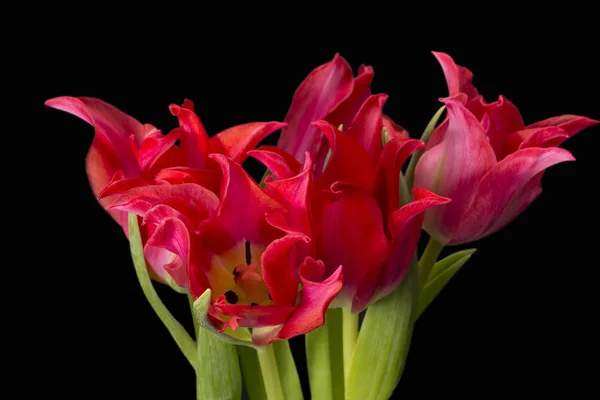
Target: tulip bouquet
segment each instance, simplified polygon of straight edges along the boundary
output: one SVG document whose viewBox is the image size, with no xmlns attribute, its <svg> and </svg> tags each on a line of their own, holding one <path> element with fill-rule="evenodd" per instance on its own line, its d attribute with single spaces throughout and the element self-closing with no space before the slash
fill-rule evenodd
<svg viewBox="0 0 600 400">
<path fill-rule="evenodd" d="M 500 230 L 522 212 L 540 194 L 543 171 L 558 163 L 575 160 L 569 152 L 558 147 L 565 139 L 599 122 L 577 115 L 563 115 L 526 125 L 516 107 L 504 97 L 488 104 L 472 84 L 472 73 L 442 53 L 434 53 L 445 75 L 449 92 L 418 141 L 382 112 L 387 95 L 370 93 L 373 69 L 362 65 L 355 77 L 349 64 L 339 55 L 311 72 L 296 90 L 284 122 L 253 122 L 232 127 L 209 137 L 189 100 L 169 107 L 179 126 L 166 134 L 151 125 L 141 123 L 99 99 L 60 97 L 46 101 L 48 106 L 74 114 L 94 127 L 96 134 L 85 164 L 92 191 L 128 237 L 136 273 L 146 298 L 196 372 L 198 399 L 240 399 L 243 385 L 250 400 L 302 399 L 302 389 L 288 339 L 305 334 L 311 399 L 388 399 L 402 375 L 416 320 L 476 249 L 462 250 L 438 260 L 443 247 L 472 242 Z M 189 297 L 196 330 L 193 338 L 171 314 L 155 291 L 153 280 Z M 263 179 L 256 183 L 241 165 L 251 156 L 267 168 Z M 416 254 L 422 229 L 430 236 L 423 255 Z M 270 134 L 282 130 L 277 146 L 259 145 Z"/>
</svg>

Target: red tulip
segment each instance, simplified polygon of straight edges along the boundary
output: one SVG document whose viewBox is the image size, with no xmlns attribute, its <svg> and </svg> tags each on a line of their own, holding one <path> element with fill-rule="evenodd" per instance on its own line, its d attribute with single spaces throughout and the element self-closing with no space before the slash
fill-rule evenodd
<svg viewBox="0 0 600 400">
<path fill-rule="evenodd" d="M 219 192 L 220 167 L 208 157 L 212 153 L 224 154 L 241 163 L 245 160 L 247 151 L 254 147 L 267 135 L 286 125 L 276 122 L 255 122 L 229 128 L 209 139 L 200 120 L 193 110 L 193 103 L 187 99 L 182 107 L 171 105 L 170 110 L 179 120 L 180 126 L 166 135 L 151 125 L 144 125 L 105 102 L 92 98 L 59 97 L 47 101 L 45 105 L 68 112 L 83 119 L 95 128 L 95 138 L 87 155 L 86 168 L 90 184 L 101 205 L 105 207 L 115 200 L 116 196 L 137 187 L 155 184 L 194 182 Z M 188 287 L 184 271 L 176 271 L 174 266 L 170 264 L 174 255 L 145 242 L 154 232 L 141 229 L 144 240 L 144 253 L 155 279 L 167 283 L 171 276 L 180 287 Z M 127 214 L 114 209 L 108 212 L 122 227 L 127 235 Z M 179 140 L 180 146 L 173 146 Z"/>
<path fill-rule="evenodd" d="M 295 92 L 291 106 L 285 119 L 288 126 L 282 130 L 278 146 L 286 151 L 302 162 L 306 151 L 310 154 L 314 162 L 317 176 L 322 172 L 328 149 L 327 143 L 317 126 L 311 123 L 318 120 L 324 120 L 337 127 L 341 125 L 348 128 L 359 109 L 370 94 L 370 85 L 373 79 L 374 72 L 372 67 L 361 65 L 358 71 L 358 76 L 354 78 L 351 67 L 344 58 L 337 54 L 331 61 L 318 67 L 309 74 Z M 384 116 L 384 123 L 389 132 L 408 137 L 407 132 L 403 128 L 396 125 L 388 117 Z"/>
<path fill-rule="evenodd" d="M 328 266 L 311 256 L 310 247 L 304 246 L 312 240 L 302 228 L 302 222 L 296 217 L 306 211 L 306 200 L 312 177 L 312 161 L 307 157 L 304 169 L 295 176 L 276 182 L 278 200 L 266 194 L 232 158 L 213 153 L 209 157 L 221 168 L 222 174 L 219 197 L 211 191 L 194 183 L 155 185 L 136 188 L 119 197 L 109 208 L 139 215 L 153 233 L 147 243 L 167 250 L 176 256 L 167 268 L 178 270 L 183 266 L 189 277 L 189 289 L 196 299 L 210 288 L 213 302 L 208 314 L 212 322 L 222 333 L 226 328 L 252 327 L 253 343 L 261 346 L 280 339 L 287 339 L 314 329 L 323 324 L 325 311 L 342 286 L 341 268 Z"/>
<path fill-rule="evenodd" d="M 312 124 L 323 133 L 332 152 L 326 166 L 311 188 L 310 199 L 306 208 L 296 207 L 296 220 L 304 231 L 310 230 L 314 240 L 312 250 L 316 258 L 324 261 L 325 276 L 331 276 L 339 264 L 343 267 L 344 286 L 334 305 L 351 308 L 353 312 L 360 312 L 370 303 L 393 291 L 401 282 L 407 270 L 419 238 L 424 211 L 433 206 L 445 203 L 449 200 L 417 187 L 414 191 L 415 200 L 401 207 L 399 197 L 401 167 L 410 154 L 424 146 L 423 142 L 392 134 L 393 138 L 383 146 L 382 141 L 382 130 L 384 123 L 382 108 L 387 96 L 383 95 L 368 96 L 345 134 L 326 121 L 318 121 Z M 266 182 L 266 192 L 279 192 L 274 186 L 294 175 L 299 169 L 298 161 L 288 156 L 280 149 L 269 147 L 248 152 L 252 156 L 258 158 L 272 171 L 277 180 Z"/>
<path fill-rule="evenodd" d="M 424 154 L 417 166 L 415 174 L 415 184 L 427 188 L 452 199 L 451 203 L 426 212 L 424 227 L 436 240 L 444 244 L 458 244 L 473 241 L 491 234 L 504 227 L 523 211 L 541 192 L 541 179 L 546 168 L 561 162 L 575 160 L 568 151 L 555 147 L 581 130 L 599 122 L 585 117 L 570 115 L 552 118 L 526 126 L 517 108 L 502 96 L 495 103 L 487 103 L 472 85 L 472 74 L 466 68 L 456 65 L 448 55 L 441 53 L 433 53 L 441 64 L 447 81 L 450 97 L 442 100 L 447 105 L 448 117 L 432 134 Z"/>
</svg>

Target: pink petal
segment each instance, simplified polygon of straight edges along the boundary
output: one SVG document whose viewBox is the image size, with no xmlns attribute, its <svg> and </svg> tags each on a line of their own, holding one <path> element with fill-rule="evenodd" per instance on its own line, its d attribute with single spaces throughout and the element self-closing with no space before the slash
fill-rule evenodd
<svg viewBox="0 0 600 400">
<path fill-rule="evenodd" d="M 555 126 L 560 128 L 567 132 L 568 136 L 571 137 L 582 130 L 600 123 L 600 121 L 594 120 L 586 117 L 574 115 L 563 115 L 546 119 L 527 126 L 527 128 L 534 128 Z"/>
<path fill-rule="evenodd" d="M 290 154 L 284 150 L 274 146 L 261 146 L 259 149 L 250 151 L 247 154 L 263 163 L 274 176 L 278 179 L 286 179 L 296 175 L 302 170 L 302 164 L 298 161 Z"/>
<path fill-rule="evenodd" d="M 209 153 L 209 139 L 206 131 L 198 116 L 193 112 L 193 102 L 186 100 L 183 107 L 178 106 L 173 104 L 168 107 L 173 115 L 178 117 L 179 123 L 182 133 L 180 148 L 183 153 L 185 153 L 187 160 L 186 166 L 201 169 L 205 167 L 206 159 Z"/>
<path fill-rule="evenodd" d="M 384 94 L 370 95 L 359 110 L 350 127 L 347 133 L 349 137 L 353 137 L 368 153 L 375 164 L 379 158 L 383 147 L 382 140 L 382 132 L 383 126 L 382 109 L 388 97 Z"/>
<path fill-rule="evenodd" d="M 452 99 L 445 99 L 448 115 L 448 125 L 442 141 L 432 148 L 424 153 L 417 165 L 415 176 L 415 186 L 425 188 L 442 196 L 452 198 L 451 203 L 430 210 L 426 213 L 425 224 L 428 233 L 443 243 L 450 239 L 459 225 L 475 191 L 481 179 L 497 163 L 493 150 L 486 137 L 481 126 L 472 113 L 468 111 L 464 105 Z"/>
<path fill-rule="evenodd" d="M 281 340 L 285 340 L 311 331 L 323 325 L 325 321 L 325 314 L 329 306 L 333 300 L 338 294 L 342 288 L 344 281 L 342 274 L 342 267 L 338 267 L 331 276 L 322 281 L 319 279 L 315 280 L 311 279 L 319 275 L 319 271 L 323 268 L 322 263 L 311 258 L 307 258 L 299 267 L 299 273 L 302 286 L 300 301 L 295 311 L 285 323 L 278 333 L 277 338 Z"/>
<path fill-rule="evenodd" d="M 405 276 L 419 240 L 425 211 L 431 208 L 449 203 L 452 200 L 437 195 L 424 189 L 416 187 L 413 190 L 415 200 L 405 205 L 393 213 L 391 217 L 392 242 L 390 255 L 379 279 L 379 286 L 372 302 L 384 297 L 398 287 L 401 283 Z M 362 307 L 366 306 L 368 303 L 363 302 Z M 356 309 L 361 310 L 361 306 Z"/>
<path fill-rule="evenodd" d="M 500 229 L 517 216 L 517 213 L 523 211 L 525 202 L 528 204 L 534 199 L 522 190 L 526 187 L 538 194 L 541 190 L 536 186 L 539 182 L 539 174 L 549 167 L 562 162 L 575 160 L 568 151 L 558 148 L 527 148 L 518 151 L 508 156 L 497 164 L 484 176 L 463 220 L 460 226 L 460 233 L 453 237 L 452 243 L 457 244 L 475 240 L 488 235 Z M 531 188 L 530 182 L 535 179 L 536 184 Z"/>
<path fill-rule="evenodd" d="M 220 186 L 221 176 L 220 172 L 204 169 L 204 170 L 185 167 L 174 167 L 160 170 L 154 177 L 155 182 L 160 183 L 178 184 L 187 183 L 195 183 L 208 189 L 218 194 L 220 190 Z"/>
<path fill-rule="evenodd" d="M 375 168 L 372 160 L 366 150 L 360 146 L 356 140 L 341 132 L 330 124 L 324 121 L 317 121 L 313 124 L 318 127 L 325 135 L 330 145 L 331 151 L 331 155 L 324 171 L 315 182 L 316 190 L 327 190 L 332 183 L 340 181 L 360 187 L 370 189 L 374 187 L 375 179 Z"/>
<path fill-rule="evenodd" d="M 285 306 L 277 306 L 271 305 L 265 306 L 257 305 L 253 306 L 247 305 L 236 305 L 224 303 L 215 303 L 214 306 L 219 313 L 228 316 L 236 316 L 239 318 L 237 321 L 241 327 L 257 327 L 278 325 L 283 323 L 289 319 L 290 315 L 295 311 L 295 307 Z"/>
<path fill-rule="evenodd" d="M 446 80 L 450 97 L 462 92 L 466 94 L 469 98 L 475 98 L 478 94 L 477 89 L 472 84 L 473 75 L 471 71 L 464 67 L 457 65 L 449 55 L 441 52 L 432 52 L 442 67 Z"/>
<path fill-rule="evenodd" d="M 103 199 L 107 197 L 122 194 L 133 188 L 137 187 L 144 186 L 151 184 L 151 183 L 142 178 L 125 178 L 122 171 L 117 171 L 110 182 L 98 195 L 98 199 Z"/>
<path fill-rule="evenodd" d="M 282 207 L 262 190 L 243 169 L 240 165 L 224 155 L 211 153 L 210 158 L 217 162 L 222 171 L 222 179 L 220 193 L 220 201 L 216 215 L 213 221 L 208 221 L 205 227 L 207 230 L 205 239 L 210 243 L 210 247 L 217 255 L 230 248 L 243 238 L 254 244 L 266 245 L 281 235 L 280 231 L 274 228 L 266 221 L 265 216 Z"/>
<path fill-rule="evenodd" d="M 149 172 L 152 167 L 161 156 L 171 148 L 180 137 L 180 130 L 174 130 L 165 136 L 160 131 L 156 131 L 146 137 L 142 142 L 139 151 L 139 163 L 140 167 L 143 172 Z"/>
<path fill-rule="evenodd" d="M 115 209 L 143 216 L 154 206 L 158 204 L 163 204 L 168 205 L 185 215 L 192 222 L 198 223 L 211 216 L 216 212 L 219 202 L 219 200 L 215 194 L 209 190 L 196 184 L 187 183 L 178 185 L 155 185 L 135 188 L 120 196 L 107 208 Z"/>
<path fill-rule="evenodd" d="M 374 72 L 373 67 L 361 65 L 358 71 L 358 76 L 354 80 L 353 90 L 349 96 L 324 118 L 334 126 L 338 127 L 342 124 L 347 129 L 351 124 L 356 114 L 361 106 L 371 93 L 370 90 L 370 86 L 374 76 Z"/>
<path fill-rule="evenodd" d="M 499 99 L 495 102 L 485 105 L 485 109 L 481 124 L 489 139 L 491 145 L 494 150 L 497 159 L 500 160 L 507 154 L 505 147 L 505 143 L 509 134 L 525 128 L 523 120 L 520 113 L 514 104 L 509 101 L 503 96 L 499 96 Z"/>
<path fill-rule="evenodd" d="M 506 153 L 511 154 L 519 149 L 531 147 L 558 147 L 562 142 L 568 138 L 568 134 L 563 129 L 556 127 L 544 127 L 542 128 L 530 128 L 521 130 L 508 135 L 505 144 Z"/>
<path fill-rule="evenodd" d="M 295 306 L 298 292 L 298 278 L 296 270 L 298 263 L 298 258 L 295 252 L 299 243 L 306 243 L 309 241 L 308 237 L 301 235 L 287 235 L 282 238 L 273 241 L 265 250 L 261 257 L 263 279 L 269 289 L 273 304 L 282 306 Z"/>
<path fill-rule="evenodd" d="M 395 137 L 384 146 L 383 151 L 379 160 L 376 171 L 377 181 L 375 189 L 375 195 L 382 211 L 383 219 L 386 223 L 386 233 L 390 236 L 389 216 L 400 207 L 400 182 L 399 178 L 402 171 L 402 167 L 410 155 L 416 151 L 425 147 L 424 143 L 419 140 L 399 137 Z"/>
<path fill-rule="evenodd" d="M 291 154 L 302 163 L 305 152 L 309 152 L 318 165 L 320 160 L 315 159 L 323 143 L 323 137 L 317 127 L 310 124 L 314 121 L 323 119 L 352 93 L 354 86 L 352 70 L 346 61 L 337 53 L 332 61 L 320 66 L 311 72 L 301 84 L 295 92 L 292 103 L 285 120 L 288 125 L 282 132 L 278 146 Z"/>
<path fill-rule="evenodd" d="M 50 107 L 70 113 L 84 120 L 95 128 L 95 138 L 88 152 L 86 160 L 86 170 L 93 193 L 98 196 L 109 183 L 117 171 L 122 171 L 126 178 L 136 178 L 140 176 L 140 170 L 137 159 L 130 142 L 130 136 L 134 135 L 134 140 L 138 145 L 147 134 L 156 129 L 148 125 L 144 125 L 110 105 L 97 99 L 84 97 L 79 98 L 71 97 L 59 97 L 48 100 L 45 104 Z M 112 211 L 111 216 L 126 229 L 127 225 L 126 218 L 122 218 L 121 213 Z M 102 206 L 108 205 L 111 199 L 99 200 Z"/>
<path fill-rule="evenodd" d="M 307 154 L 303 171 L 295 176 L 290 178 L 267 182 L 265 186 L 265 191 L 288 210 L 288 225 L 293 228 L 309 236 L 311 233 L 310 210 L 310 202 L 311 188 L 313 180 L 313 174 L 312 161 L 309 154 Z"/>
<path fill-rule="evenodd" d="M 253 122 L 228 128 L 210 139 L 211 153 L 219 153 L 224 154 L 239 163 L 244 163 L 248 152 L 256 147 L 258 143 L 274 132 L 286 126 L 286 123 L 274 122 Z"/>
<path fill-rule="evenodd" d="M 323 260 L 327 269 L 326 276 L 334 272 L 330 269 L 340 265 L 344 267 L 344 286 L 340 301 L 349 306 L 360 284 L 372 274 L 378 275 L 380 270 L 388 255 L 388 243 L 384 230 L 381 212 L 377 202 L 370 192 L 342 183 L 337 183 L 331 186 L 337 193 L 337 198 L 331 198 L 327 196 L 321 196 L 315 199 L 313 206 L 313 225 L 317 258 Z"/>
<path fill-rule="evenodd" d="M 162 221 L 148 241 L 146 245 L 164 249 L 180 257 L 179 263 L 174 260 L 167 264 L 150 264 L 156 274 L 162 277 L 167 273 L 171 276 L 177 285 L 183 288 L 188 288 L 187 267 L 190 257 L 190 240 L 187 228 L 183 222 L 175 218 L 169 218 Z M 156 263 L 157 259 L 152 260 Z"/>
<path fill-rule="evenodd" d="M 383 125 L 386 129 L 391 139 L 398 137 L 409 138 L 409 134 L 406 129 L 396 124 L 391 118 L 386 115 L 383 115 Z"/>
</svg>

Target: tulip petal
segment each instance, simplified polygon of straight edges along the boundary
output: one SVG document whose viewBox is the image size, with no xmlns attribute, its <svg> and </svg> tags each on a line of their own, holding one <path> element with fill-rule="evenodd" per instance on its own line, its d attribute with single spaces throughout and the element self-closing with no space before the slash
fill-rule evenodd
<svg viewBox="0 0 600 400">
<path fill-rule="evenodd" d="M 220 201 L 215 218 L 211 221 L 206 221 L 204 228 L 208 229 L 204 236 L 213 252 L 219 254 L 232 247 L 242 239 L 247 240 L 254 244 L 266 245 L 276 238 L 281 236 L 281 231 L 273 227 L 266 221 L 265 216 L 282 207 L 262 190 L 243 169 L 240 165 L 222 154 L 210 154 L 210 158 L 217 162 L 222 171 L 222 179 L 220 191 Z"/>
<path fill-rule="evenodd" d="M 388 256 L 389 246 L 384 230 L 382 217 L 379 205 L 371 193 L 356 187 L 339 182 L 331 186 L 336 192 L 336 197 L 320 196 L 313 202 L 313 213 L 314 233 L 317 257 L 324 262 L 327 268 L 326 277 L 334 271 L 330 269 L 342 265 L 344 269 L 344 288 L 339 300 L 345 306 L 349 306 L 360 284 L 370 276 L 378 275 L 380 270 Z"/>
<path fill-rule="evenodd" d="M 312 123 L 319 128 L 324 134 L 329 142 L 331 150 L 331 155 L 325 169 L 315 182 L 316 190 L 327 190 L 334 182 L 339 181 L 343 182 L 367 189 L 373 189 L 375 182 L 375 168 L 373 162 L 365 149 L 361 147 L 355 139 L 340 131 L 325 121 L 317 121 Z M 316 168 L 318 171 L 318 164 Z"/>
<path fill-rule="evenodd" d="M 214 193 L 218 194 L 220 190 L 220 186 L 221 176 L 220 172 L 206 169 L 199 169 L 184 167 L 173 167 L 161 170 L 154 177 L 155 182 L 160 183 L 178 184 L 189 183 L 195 183 L 208 189 Z"/>
<path fill-rule="evenodd" d="M 352 93 L 354 85 L 352 70 L 348 63 L 337 53 L 331 61 L 322 65 L 311 72 L 301 84 L 295 92 L 291 106 L 284 121 L 289 125 L 283 130 L 277 145 L 291 154 L 302 163 L 305 152 L 309 152 L 318 166 L 320 161 L 315 158 L 324 144 L 322 135 L 316 126 L 310 125 L 313 121 L 323 119 Z"/>
<path fill-rule="evenodd" d="M 405 276 L 418 243 L 424 217 L 424 212 L 428 209 L 450 203 L 450 199 L 438 195 L 422 188 L 415 187 L 413 190 L 415 200 L 403 206 L 394 212 L 391 217 L 392 233 L 392 239 L 390 255 L 379 279 L 379 286 L 372 302 L 384 297 L 390 293 L 400 285 Z"/>
<path fill-rule="evenodd" d="M 505 149 L 507 154 L 511 154 L 520 149 L 531 147 L 558 147 L 562 142 L 568 138 L 568 134 L 563 129 L 556 127 L 545 127 L 541 128 L 529 128 L 518 131 L 507 136 L 505 144 Z"/>
<path fill-rule="evenodd" d="M 94 127 L 95 131 L 95 137 L 86 157 L 86 170 L 93 193 L 98 196 L 111 180 L 117 171 L 122 171 L 125 177 L 136 178 L 140 176 L 140 168 L 130 142 L 130 136 L 134 135 L 134 141 L 139 145 L 145 136 L 156 129 L 149 125 L 144 125 L 112 106 L 98 99 L 83 97 L 78 98 L 72 97 L 57 97 L 44 102 L 47 106 L 70 113 L 82 119 Z M 111 211 L 111 216 L 127 231 L 127 217 L 119 212 Z M 98 200 L 103 207 L 110 203 L 111 199 Z"/>
<path fill-rule="evenodd" d="M 398 137 L 409 138 L 409 134 L 407 130 L 394 122 L 391 118 L 386 115 L 383 115 L 383 125 L 386 129 L 391 139 Z"/>
<path fill-rule="evenodd" d="M 170 149 L 180 137 L 180 130 L 174 130 L 165 136 L 160 131 L 156 131 L 148 135 L 141 144 L 138 155 L 139 163 L 142 172 L 149 172 L 158 159 Z"/>
<path fill-rule="evenodd" d="M 179 185 L 155 185 L 135 188 L 118 197 L 108 208 L 133 213 L 140 216 L 144 216 L 152 207 L 158 204 L 164 204 L 170 206 L 183 214 L 193 223 L 197 223 L 211 216 L 216 212 L 219 202 L 219 200 L 215 194 L 209 190 L 196 184 L 187 183 Z"/>
<path fill-rule="evenodd" d="M 295 234 L 297 235 L 287 235 L 271 243 L 265 250 L 261 258 L 263 279 L 269 289 L 270 294 L 274 304 L 285 306 L 296 306 L 298 283 L 299 283 L 296 268 L 298 264 L 298 258 L 295 253 L 298 244 L 310 241 L 307 236 Z"/>
<path fill-rule="evenodd" d="M 556 164 L 567 161 L 573 161 L 574 157 L 566 150 L 558 148 L 527 148 L 518 151 L 508 156 L 497 164 L 484 176 L 471 204 L 468 206 L 469 210 L 461 224 L 460 235 L 453 238 L 452 243 L 461 243 L 474 240 L 491 234 L 500 229 L 515 218 L 540 192 L 539 182 L 541 178 L 539 174 L 548 168 Z M 527 187 L 527 192 L 522 191 Z M 530 196 L 530 191 L 535 196 Z"/>
<path fill-rule="evenodd" d="M 472 84 L 473 75 L 471 71 L 464 67 L 457 65 L 454 61 L 448 54 L 440 52 L 432 52 L 440 64 L 445 76 L 448 88 L 449 96 L 453 96 L 459 93 L 465 93 L 470 98 L 475 98 L 478 94 L 477 89 Z"/>
<path fill-rule="evenodd" d="M 354 80 L 353 88 L 351 94 L 332 111 L 327 116 L 325 119 L 333 125 L 338 126 L 342 125 L 346 127 L 350 126 L 356 114 L 364 102 L 371 95 L 370 86 L 374 76 L 374 72 L 373 68 L 369 66 L 361 65 L 358 71 L 358 76 Z"/>
<path fill-rule="evenodd" d="M 240 164 L 244 162 L 247 156 L 248 151 L 253 149 L 264 139 L 272 133 L 286 126 L 286 123 L 274 122 L 253 122 L 229 128 L 221 132 L 214 137 L 210 139 L 210 143 L 211 153 L 219 153 L 224 154 Z"/>
<path fill-rule="evenodd" d="M 399 137 L 397 136 L 384 145 L 376 170 L 377 181 L 375 189 L 375 195 L 380 205 L 382 211 L 383 219 L 386 223 L 386 233 L 390 236 L 391 221 L 389 219 L 392 213 L 400 207 L 400 175 L 402 171 L 402 167 L 410 155 L 416 151 L 425 148 L 423 141 L 412 139 Z"/>
<path fill-rule="evenodd" d="M 442 141 L 432 148 L 424 153 L 417 164 L 415 176 L 415 186 L 425 188 L 442 196 L 452 198 L 452 202 L 442 206 L 434 208 L 427 212 L 425 219 L 425 226 L 429 234 L 442 243 L 447 242 L 458 227 L 480 181 L 485 174 L 496 164 L 496 157 L 481 126 L 473 114 L 461 103 L 452 99 L 444 99 L 448 113 L 448 125 Z"/>
<path fill-rule="evenodd" d="M 329 306 L 333 300 L 338 294 L 342 288 L 344 281 L 342 274 L 342 266 L 338 267 L 327 279 L 321 281 L 319 277 L 319 272 L 322 277 L 323 263 L 307 257 L 299 268 L 299 274 L 302 285 L 300 301 L 295 311 L 279 331 L 277 335 L 277 339 L 284 340 L 309 332 L 323 325 L 325 321 L 325 314 Z"/>
<path fill-rule="evenodd" d="M 236 305 L 218 302 L 213 305 L 219 313 L 228 316 L 233 316 L 238 317 L 237 322 L 240 327 L 255 327 L 279 325 L 285 323 L 296 309 L 294 306 L 283 306 L 269 305 L 265 306 L 257 305 L 253 306 L 249 305 Z"/>
<path fill-rule="evenodd" d="M 505 147 L 505 143 L 509 134 L 524 129 L 525 127 L 522 117 L 516 106 L 503 96 L 499 96 L 498 101 L 485 105 L 485 109 L 484 114 L 481 120 L 481 124 L 489 139 L 491 145 L 494 150 L 497 159 L 500 160 L 507 154 Z"/>
<path fill-rule="evenodd" d="M 311 232 L 310 211 L 310 203 L 311 187 L 313 179 L 313 174 L 312 161 L 309 154 L 307 154 L 305 160 L 303 171 L 295 176 L 290 178 L 267 182 L 265 185 L 265 191 L 277 201 L 284 206 L 288 213 L 288 225 L 292 228 L 310 236 Z"/>
<path fill-rule="evenodd" d="M 353 137 L 368 153 L 375 164 L 379 158 L 383 146 L 381 137 L 383 126 L 383 114 L 382 110 L 388 96 L 384 94 L 370 95 L 361 107 L 353 120 L 350 128 L 347 133 L 349 137 Z"/>
<path fill-rule="evenodd" d="M 189 167 L 201 169 L 205 167 L 206 159 L 209 153 L 209 139 L 206 131 L 198 116 L 193 112 L 193 103 L 186 99 L 183 108 L 172 103 L 169 107 L 172 114 L 178 118 L 179 124 L 183 134 L 181 138 L 180 151 L 185 154 L 186 160 L 185 165 Z"/>
<path fill-rule="evenodd" d="M 178 256 L 181 260 L 173 260 L 167 264 L 157 265 L 151 265 L 154 271 L 162 278 L 167 272 L 179 287 L 188 288 L 187 267 L 189 262 L 190 252 L 190 240 L 187 228 L 183 222 L 175 218 L 169 218 L 162 221 L 148 241 L 146 245 L 164 249 Z"/>
<path fill-rule="evenodd" d="M 142 178 L 125 178 L 122 171 L 117 171 L 110 182 L 98 195 L 98 200 L 111 196 L 122 194 L 136 187 L 145 186 L 151 183 Z"/>
<path fill-rule="evenodd" d="M 302 164 L 298 161 L 288 152 L 275 146 L 262 146 L 258 149 L 249 151 L 247 154 L 264 164 L 267 168 L 278 180 L 282 179 L 286 179 L 296 175 L 302 170 Z"/>
<path fill-rule="evenodd" d="M 574 115 L 561 115 L 563 116 L 552 117 L 527 126 L 527 128 L 535 128 L 555 126 L 562 129 L 571 137 L 582 130 L 600 123 L 600 121 L 594 120 L 586 117 Z"/>
</svg>

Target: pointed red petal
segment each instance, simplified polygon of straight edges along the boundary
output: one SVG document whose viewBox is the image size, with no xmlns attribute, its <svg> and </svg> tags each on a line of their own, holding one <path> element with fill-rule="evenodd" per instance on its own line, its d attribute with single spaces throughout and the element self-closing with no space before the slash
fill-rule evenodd
<svg viewBox="0 0 600 400">
<path fill-rule="evenodd" d="M 409 138 L 409 134 L 407 130 L 394 122 L 391 118 L 386 115 L 383 115 L 383 125 L 386 129 L 391 139 L 398 137 Z"/>
<path fill-rule="evenodd" d="M 574 115 L 563 115 L 546 119 L 527 126 L 527 128 L 535 128 L 555 126 L 560 128 L 567 132 L 568 136 L 571 137 L 582 130 L 600 123 L 600 121 L 594 120 L 586 117 Z"/>
<path fill-rule="evenodd" d="M 460 93 L 465 93 L 470 98 L 475 98 L 478 94 L 477 89 L 472 85 L 473 75 L 471 71 L 464 67 L 457 65 L 449 55 L 441 52 L 432 52 L 442 67 L 446 80 L 450 97 Z"/>
<path fill-rule="evenodd" d="M 325 119 L 334 126 L 338 127 L 342 124 L 347 129 L 351 124 L 361 106 L 369 96 L 371 93 L 370 88 L 374 75 L 373 67 L 361 65 L 358 71 L 358 76 L 354 80 L 354 84 L 353 89 L 350 95 L 336 107 L 333 111 L 329 113 Z"/>
<path fill-rule="evenodd" d="M 201 169 L 205 167 L 206 159 L 209 153 L 209 139 L 206 131 L 199 118 L 192 109 L 186 108 L 184 102 L 184 108 L 173 104 L 169 106 L 171 113 L 178 118 L 182 134 L 180 148 L 182 153 L 185 153 L 187 160 L 186 166 Z M 190 107 L 190 102 L 188 101 L 187 106 Z"/>
<path fill-rule="evenodd" d="M 348 136 L 355 138 L 360 145 L 366 150 L 375 164 L 379 158 L 383 146 L 382 142 L 383 116 L 382 110 L 388 96 L 384 94 L 376 94 L 368 97 L 357 113 L 348 132 Z"/>
<path fill-rule="evenodd" d="M 139 151 L 139 164 L 142 171 L 148 173 L 157 160 L 171 148 L 180 137 L 180 130 L 174 130 L 165 136 L 160 131 L 156 131 L 146 137 L 142 142 Z"/>
<path fill-rule="evenodd" d="M 211 153 L 219 153 L 224 154 L 240 164 L 244 162 L 248 152 L 256 147 L 258 143 L 272 133 L 286 126 L 286 123 L 274 122 L 254 122 L 232 127 L 225 130 L 218 134 L 210 140 Z"/>
<path fill-rule="evenodd" d="M 258 160 L 265 165 L 272 174 L 278 179 L 286 179 L 296 175 L 302 170 L 302 164 L 298 161 L 289 153 L 284 150 L 274 146 L 262 146 L 256 150 L 249 151 L 248 155 Z"/>
</svg>

